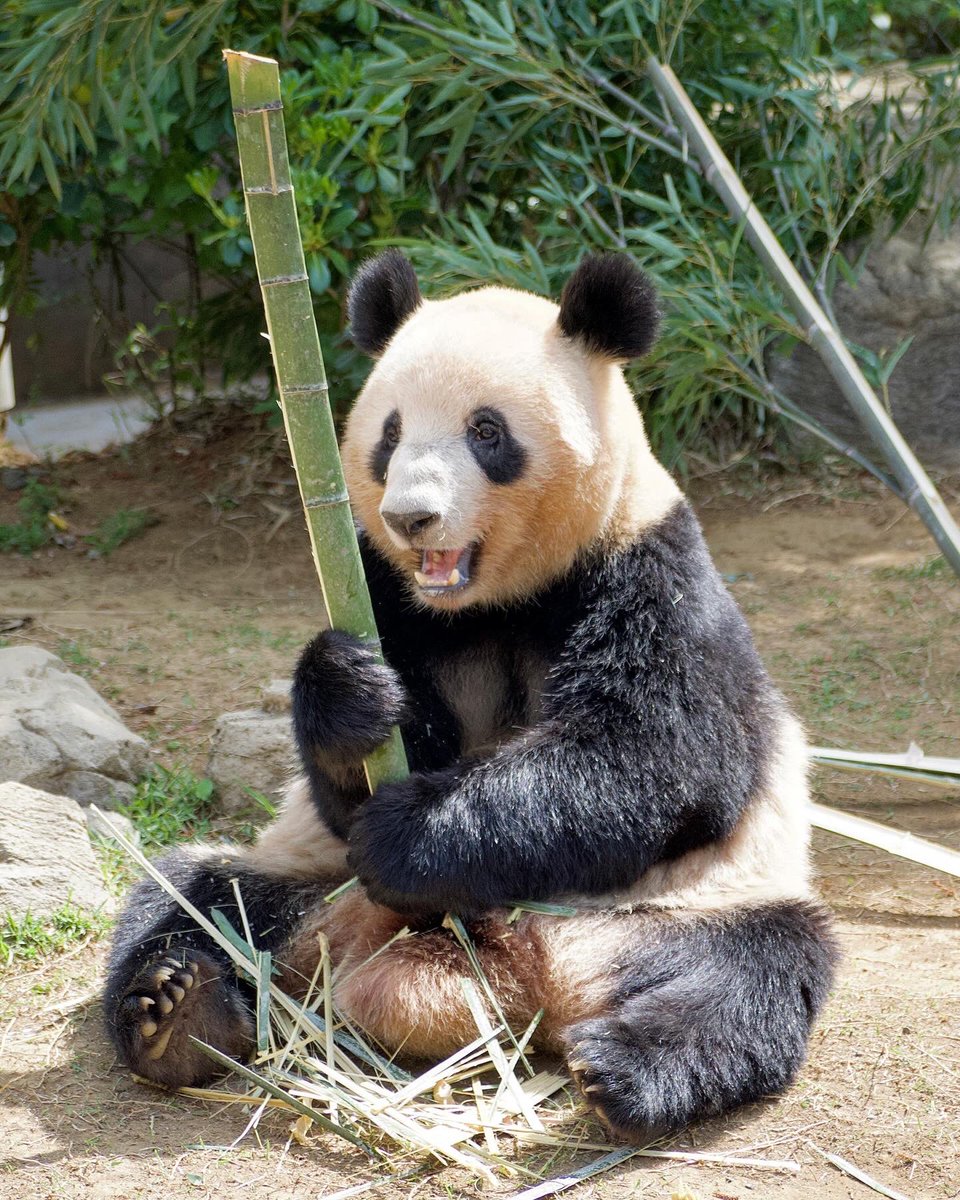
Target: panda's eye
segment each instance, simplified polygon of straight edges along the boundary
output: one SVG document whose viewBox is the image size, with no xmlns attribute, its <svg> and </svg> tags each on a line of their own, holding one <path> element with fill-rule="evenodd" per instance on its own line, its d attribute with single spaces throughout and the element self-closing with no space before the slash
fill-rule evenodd
<svg viewBox="0 0 960 1200">
<path fill-rule="evenodd" d="M 491 406 L 484 406 L 473 411 L 467 419 L 465 436 L 467 445 L 477 464 L 491 482 L 500 486 L 515 482 L 523 472 L 527 454 L 523 447 L 513 435 L 508 418 L 502 411 Z"/>
<path fill-rule="evenodd" d="M 490 443 L 496 440 L 500 435 L 500 427 L 495 421 L 488 419 L 481 419 L 474 422 L 469 426 L 471 433 L 475 440 L 482 442 Z"/>
<path fill-rule="evenodd" d="M 399 444 L 401 433 L 399 423 L 395 421 L 391 421 L 385 427 L 383 433 L 383 438 L 388 446 L 395 447 Z"/>
</svg>

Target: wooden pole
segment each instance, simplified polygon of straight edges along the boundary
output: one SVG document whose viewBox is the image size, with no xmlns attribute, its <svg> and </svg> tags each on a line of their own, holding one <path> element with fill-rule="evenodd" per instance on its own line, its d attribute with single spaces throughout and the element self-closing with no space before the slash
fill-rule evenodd
<svg viewBox="0 0 960 1200">
<path fill-rule="evenodd" d="M 764 265 L 779 284 L 813 348 L 819 354 L 857 416 L 887 460 L 900 485 L 905 500 L 923 520 L 953 570 L 960 576 L 960 529 L 916 457 L 871 388 L 835 325 L 830 321 L 778 241 L 671 68 L 652 57 L 646 62 L 649 76 L 690 145 L 704 176 L 726 205 L 732 218 L 744 223 L 744 235 Z"/>
<path fill-rule="evenodd" d="M 354 635 L 381 651 L 342 470 L 298 224 L 285 138 L 277 61 L 245 53 L 225 49 L 246 206 L 285 427 L 305 515 L 329 626 Z M 389 741 L 364 762 L 371 792 L 379 783 L 406 777 L 408 769 L 401 735 L 395 726 Z"/>
</svg>

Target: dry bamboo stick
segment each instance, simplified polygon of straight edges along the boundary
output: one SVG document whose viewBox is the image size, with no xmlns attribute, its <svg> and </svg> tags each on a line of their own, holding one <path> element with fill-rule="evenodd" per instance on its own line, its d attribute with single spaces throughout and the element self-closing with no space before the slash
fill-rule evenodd
<svg viewBox="0 0 960 1200">
<path fill-rule="evenodd" d="M 946 873 L 955 877 L 960 877 L 960 853 L 906 832 L 897 830 L 873 821 L 811 802 L 810 809 L 813 824 L 822 829 L 887 851 L 892 854 Z"/>
<path fill-rule="evenodd" d="M 916 457 L 881 404 L 843 340 L 780 245 L 777 238 L 743 186 L 737 174 L 671 68 L 650 57 L 646 67 L 653 84 L 687 138 L 706 179 L 725 203 L 733 219 L 743 223 L 745 236 L 765 267 L 780 284 L 785 298 L 801 323 L 811 346 L 816 350 L 865 428 L 888 461 L 908 503 L 922 519 L 955 572 L 960 576 L 960 528 Z"/>
<path fill-rule="evenodd" d="M 887 769 L 901 772 L 904 777 L 920 776 L 927 780 L 934 776 L 942 777 L 937 781 L 953 787 L 960 787 L 960 758 L 924 755 L 916 746 L 904 753 L 862 752 L 820 747 L 809 747 L 810 758 L 820 764 L 861 770 Z"/>
</svg>

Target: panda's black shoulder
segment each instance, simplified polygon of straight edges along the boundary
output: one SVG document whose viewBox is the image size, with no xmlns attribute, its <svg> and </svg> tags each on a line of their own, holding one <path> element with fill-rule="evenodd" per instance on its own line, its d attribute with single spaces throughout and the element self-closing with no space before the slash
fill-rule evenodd
<svg viewBox="0 0 960 1200">
<path fill-rule="evenodd" d="M 638 533 L 633 543 L 586 557 L 575 569 L 575 578 L 561 588 L 557 634 L 565 637 L 564 653 L 569 663 L 593 661 L 611 683 L 634 681 L 638 673 L 661 675 L 662 679 L 696 679 L 704 700 L 712 690 L 721 705 L 746 692 L 757 697 L 770 686 L 746 620 L 714 564 L 696 516 L 686 499 L 680 499 L 659 521 Z M 579 619 L 571 620 L 570 605 L 579 608 Z M 575 580 L 575 597 L 570 595 Z"/>
<path fill-rule="evenodd" d="M 692 636 L 714 624 L 732 622 L 747 631 L 742 615 L 713 562 L 698 520 L 687 500 L 680 498 L 660 520 L 638 532 L 634 540 L 611 551 L 590 553 L 577 567 L 579 589 L 585 604 L 595 611 L 598 623 L 628 621 L 631 617 L 644 616 L 654 620 L 660 629 L 678 633 L 686 629 Z"/>
</svg>

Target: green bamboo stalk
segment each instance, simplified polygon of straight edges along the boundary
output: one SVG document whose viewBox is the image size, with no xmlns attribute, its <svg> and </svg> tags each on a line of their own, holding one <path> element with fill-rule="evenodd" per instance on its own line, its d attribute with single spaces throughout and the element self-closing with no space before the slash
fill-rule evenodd
<svg viewBox="0 0 960 1200">
<path fill-rule="evenodd" d="M 813 349 L 818 353 L 850 405 L 890 465 L 905 498 L 925 524 L 953 570 L 960 576 L 960 530 L 941 496 L 871 388 L 842 337 L 791 262 L 672 69 L 652 57 L 647 60 L 647 72 L 667 109 L 681 128 L 702 173 L 726 205 L 733 219 L 743 223 L 745 238 L 776 281 L 804 329 Z"/>
<path fill-rule="evenodd" d="M 246 206 L 284 422 L 329 625 L 361 638 L 383 659 L 342 470 L 298 224 L 284 129 L 278 67 L 276 60 L 225 49 Z M 371 792 L 380 782 L 401 779 L 409 773 L 400 732 L 395 726 L 388 742 L 364 761 Z"/>
</svg>

